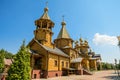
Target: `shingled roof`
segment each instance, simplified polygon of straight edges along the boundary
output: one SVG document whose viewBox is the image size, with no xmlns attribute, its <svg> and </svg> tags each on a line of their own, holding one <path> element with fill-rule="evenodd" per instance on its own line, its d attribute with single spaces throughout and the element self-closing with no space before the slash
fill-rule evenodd
<svg viewBox="0 0 120 80">
<path fill-rule="evenodd" d="M 57 39 L 62 38 L 70 38 L 70 37 L 67 31 L 65 25 L 66 27 L 66 23 L 64 21 L 61 23 L 62 27 L 57 37 Z"/>
<path fill-rule="evenodd" d="M 46 19 L 50 20 L 50 18 L 48 14 L 48 9 L 47 6 L 44 10 L 44 12 L 40 19 Z"/>
<path fill-rule="evenodd" d="M 71 59 L 71 63 L 77 63 L 81 62 L 83 58 L 79 57 L 77 58 L 76 58 L 72 60 Z"/>
<path fill-rule="evenodd" d="M 53 49 L 54 48 L 50 48 L 46 46 L 42 45 L 46 50 L 55 54 L 67 57 L 70 57 L 62 51 L 56 47 Z"/>
<path fill-rule="evenodd" d="M 46 50 L 54 54 L 59 55 L 66 57 L 70 57 L 68 55 L 59 49 L 57 47 L 53 48 L 48 47 L 41 44 L 35 39 L 33 40 L 35 41 L 42 47 Z"/>
<path fill-rule="evenodd" d="M 101 55 L 100 54 L 96 54 L 92 57 L 94 58 L 101 59 Z"/>
</svg>

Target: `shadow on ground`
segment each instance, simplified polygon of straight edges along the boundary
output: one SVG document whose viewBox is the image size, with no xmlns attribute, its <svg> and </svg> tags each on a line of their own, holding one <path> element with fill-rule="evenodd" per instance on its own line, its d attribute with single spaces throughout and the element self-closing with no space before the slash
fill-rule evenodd
<svg viewBox="0 0 120 80">
<path fill-rule="evenodd" d="M 112 80 L 120 80 L 120 77 L 116 76 L 104 76 L 106 77 L 102 77 L 104 78 Z"/>
</svg>

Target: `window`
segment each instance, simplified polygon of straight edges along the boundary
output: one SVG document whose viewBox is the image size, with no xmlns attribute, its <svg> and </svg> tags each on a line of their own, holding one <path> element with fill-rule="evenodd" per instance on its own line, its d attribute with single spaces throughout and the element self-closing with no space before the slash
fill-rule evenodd
<svg viewBox="0 0 120 80">
<path fill-rule="evenodd" d="M 56 67 L 58 64 L 56 59 L 54 63 Z"/>
<path fill-rule="evenodd" d="M 64 67 L 64 62 L 62 60 L 62 67 Z"/>
<path fill-rule="evenodd" d="M 68 67 L 68 62 L 66 62 L 66 67 Z"/>
<path fill-rule="evenodd" d="M 46 28 L 47 26 L 47 22 L 45 22 L 42 24 L 42 28 Z"/>
</svg>

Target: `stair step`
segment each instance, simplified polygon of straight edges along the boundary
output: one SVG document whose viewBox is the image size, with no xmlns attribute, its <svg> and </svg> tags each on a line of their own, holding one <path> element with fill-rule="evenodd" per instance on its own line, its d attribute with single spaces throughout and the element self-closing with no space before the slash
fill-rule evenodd
<svg viewBox="0 0 120 80">
<path fill-rule="evenodd" d="M 92 75 L 92 73 L 90 71 L 83 69 L 83 75 Z"/>
</svg>

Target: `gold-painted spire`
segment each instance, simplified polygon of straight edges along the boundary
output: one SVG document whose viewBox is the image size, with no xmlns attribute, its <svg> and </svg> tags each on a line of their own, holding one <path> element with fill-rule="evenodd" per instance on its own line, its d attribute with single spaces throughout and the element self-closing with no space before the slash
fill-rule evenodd
<svg viewBox="0 0 120 80">
<path fill-rule="evenodd" d="M 63 21 L 61 23 L 62 27 L 57 37 L 58 39 L 61 38 L 70 38 L 70 37 L 65 27 L 66 25 L 65 21 L 64 20 L 64 16 L 61 17 L 63 17 Z"/>
<path fill-rule="evenodd" d="M 44 9 L 44 13 L 41 17 L 40 19 L 46 19 L 50 20 L 50 18 L 48 14 L 48 9 L 49 11 L 48 6 L 48 2 L 46 2 L 46 7 Z"/>
</svg>

